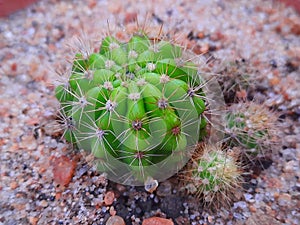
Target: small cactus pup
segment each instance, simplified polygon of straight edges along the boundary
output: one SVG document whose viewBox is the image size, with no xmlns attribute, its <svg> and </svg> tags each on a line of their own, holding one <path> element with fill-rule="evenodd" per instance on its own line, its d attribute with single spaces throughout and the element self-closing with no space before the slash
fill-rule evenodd
<svg viewBox="0 0 300 225">
<path fill-rule="evenodd" d="M 242 154 L 250 159 L 261 156 L 265 156 L 274 151 L 279 144 L 279 140 L 278 136 L 279 130 L 278 116 L 273 112 L 268 109 L 264 104 L 260 104 L 255 102 L 241 102 L 237 104 L 234 104 L 230 107 L 226 116 L 227 118 L 227 123 L 225 129 L 227 135 L 227 139 L 231 146 L 237 146 L 242 147 Z"/>
<path fill-rule="evenodd" d="M 241 181 L 242 171 L 237 160 L 237 154 L 229 149 L 226 151 L 218 145 L 212 144 L 208 144 L 200 147 L 202 151 L 197 152 L 186 169 L 182 174 L 183 179 L 185 182 L 185 186 L 189 193 L 193 194 L 200 199 L 201 199 L 204 205 L 214 208 L 225 207 L 229 205 L 234 199 L 234 193 L 236 193 L 240 187 Z"/>
<path fill-rule="evenodd" d="M 76 53 L 68 79 L 67 83 L 56 87 L 56 97 L 60 103 L 60 113 L 65 116 L 65 136 L 67 140 L 88 152 L 94 157 L 98 170 L 108 173 L 108 178 L 120 183 L 132 185 L 142 185 L 149 178 L 160 181 L 171 176 L 184 166 L 198 141 L 204 138 L 206 123 L 203 113 L 206 109 L 206 96 L 203 90 L 205 84 L 204 79 L 198 71 L 199 67 L 193 60 L 196 56 L 179 46 L 167 41 L 156 38 L 150 38 L 141 32 L 132 36 L 127 43 L 123 43 L 112 36 L 108 36 L 103 39 L 99 52 L 87 54 L 83 52 Z"/>
</svg>

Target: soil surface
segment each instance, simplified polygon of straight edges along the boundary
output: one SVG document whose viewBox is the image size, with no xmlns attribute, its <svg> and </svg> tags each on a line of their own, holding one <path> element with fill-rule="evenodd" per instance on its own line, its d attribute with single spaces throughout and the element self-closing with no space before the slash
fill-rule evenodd
<svg viewBox="0 0 300 225">
<path fill-rule="evenodd" d="M 160 224 L 275 224 L 300 224 L 300 41 L 300 16 L 292 9 L 272 1 L 250 0 L 232 1 L 188 0 L 182 1 L 164 0 L 142 1 L 70 0 L 66 1 L 50 0 L 41 0 L 27 8 L 0 20 L 0 183 L 0 224 L 10 225 L 25 224 L 122 224 L 150 224 L 159 221 L 157 217 L 171 219 Z M 157 33 L 161 24 L 168 35 L 191 48 L 196 54 L 201 54 L 213 73 L 220 74 L 221 79 L 230 79 L 239 84 L 241 76 L 246 75 L 250 85 L 233 91 L 225 90 L 224 95 L 227 105 L 236 102 L 238 98 L 258 99 L 280 116 L 280 137 L 282 144 L 270 157 L 254 161 L 247 168 L 243 188 L 236 193 L 236 199 L 229 208 L 223 208 L 214 211 L 202 206 L 194 196 L 188 195 L 176 175 L 160 184 L 157 190 L 151 194 L 145 191 L 143 187 L 132 187 L 110 182 L 105 175 L 95 170 L 87 156 L 81 151 L 73 148 L 60 137 L 56 122 L 58 103 L 54 96 L 54 85 L 58 74 L 69 63 L 71 50 L 68 46 L 84 33 L 88 36 L 95 52 L 99 47 L 101 40 L 107 32 L 118 28 L 117 36 L 127 39 L 122 30 L 132 30 L 138 21 Z"/>
</svg>

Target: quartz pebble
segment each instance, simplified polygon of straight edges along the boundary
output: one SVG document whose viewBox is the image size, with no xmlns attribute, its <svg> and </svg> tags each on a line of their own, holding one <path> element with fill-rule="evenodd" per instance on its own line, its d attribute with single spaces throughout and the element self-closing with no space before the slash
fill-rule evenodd
<svg viewBox="0 0 300 225">
<path fill-rule="evenodd" d="M 125 225 L 125 223 L 122 217 L 118 216 L 114 215 L 116 216 L 113 216 L 109 217 L 109 218 L 106 223 L 106 225 Z"/>
</svg>

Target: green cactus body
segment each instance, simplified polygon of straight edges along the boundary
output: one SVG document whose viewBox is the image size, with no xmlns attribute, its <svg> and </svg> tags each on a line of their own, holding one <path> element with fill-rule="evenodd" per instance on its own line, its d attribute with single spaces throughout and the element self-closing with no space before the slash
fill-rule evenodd
<svg viewBox="0 0 300 225">
<path fill-rule="evenodd" d="M 194 146 L 205 133 L 206 122 L 202 114 L 205 109 L 204 93 L 200 85 L 203 85 L 201 76 L 197 73 L 197 66 L 191 61 L 182 59 L 182 48 L 167 41 L 152 41 L 145 35 L 135 35 L 126 43 L 122 43 L 110 36 L 103 39 L 99 53 L 94 53 L 85 58 L 80 54 L 76 54 L 74 61 L 71 75 L 67 87 L 61 85 L 56 88 L 56 98 L 60 101 L 61 107 L 65 114 L 74 120 L 76 129 L 75 133 L 66 132 L 66 138 L 92 154 L 96 158 L 110 164 L 110 159 L 114 163 L 112 167 L 121 168 L 118 164 L 123 165 L 125 171 L 129 172 L 139 182 L 149 176 L 154 176 L 158 172 L 147 167 L 156 166 L 168 158 L 167 166 L 171 166 L 173 152 L 186 151 L 187 147 Z M 143 177 L 137 176 L 138 171 L 142 171 Z M 186 63 L 177 63 L 184 60 Z M 103 163 L 100 170 L 104 168 Z M 178 160 L 174 160 L 175 165 Z"/>
<path fill-rule="evenodd" d="M 206 145 L 203 150 L 203 154 L 198 158 L 193 159 L 193 163 L 190 168 L 191 174 L 189 179 L 187 185 L 192 185 L 192 189 L 194 194 L 196 194 L 199 198 L 203 198 L 205 204 L 222 205 L 224 206 L 230 202 L 231 194 L 235 192 L 236 188 L 239 187 L 241 180 L 241 169 L 237 162 L 236 157 L 237 156 L 231 155 L 222 150 L 219 146 L 213 145 Z"/>
<path fill-rule="evenodd" d="M 278 133 L 277 122 L 278 117 L 271 112 L 268 108 L 263 105 L 252 102 L 246 103 L 233 104 L 228 112 L 226 117 L 227 121 L 226 129 L 231 140 L 233 146 L 241 146 L 245 149 L 244 153 L 248 156 L 256 156 L 260 154 L 264 155 L 269 148 L 275 144 L 276 133 Z"/>
</svg>

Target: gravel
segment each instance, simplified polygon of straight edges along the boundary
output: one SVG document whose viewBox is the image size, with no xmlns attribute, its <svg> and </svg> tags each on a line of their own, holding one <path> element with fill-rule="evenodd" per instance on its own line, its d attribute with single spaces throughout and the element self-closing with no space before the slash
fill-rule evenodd
<svg viewBox="0 0 300 225">
<path fill-rule="evenodd" d="M 194 0 L 182 1 L 161 0 L 151 1 L 98 1 L 94 0 L 78 1 L 43 0 L 0 21 L 0 171 L 1 175 L 0 192 L 0 224 L 105 224 L 108 219 L 113 217 L 128 224 L 141 224 L 144 219 L 152 217 L 170 218 L 176 224 L 300 224 L 300 99 L 299 87 L 300 83 L 300 17 L 294 10 L 270 1 L 253 0 L 231 1 L 198 1 Z M 250 174 L 245 177 L 244 190 L 236 194 L 237 199 L 230 208 L 213 211 L 201 206 L 195 197 L 184 194 L 176 176 L 162 183 L 158 190 L 151 194 L 144 191 L 143 187 L 131 187 L 109 182 L 105 175 L 95 170 L 88 158 L 81 151 L 75 150 L 62 139 L 55 125 L 57 102 L 54 97 L 54 84 L 58 78 L 55 71 L 65 68 L 72 51 L 67 47 L 83 32 L 87 34 L 97 50 L 99 42 L 108 29 L 107 20 L 112 31 L 118 24 L 130 31 L 136 23 L 136 16 L 141 24 L 147 15 L 146 24 L 151 25 L 150 32 L 157 32 L 157 27 L 164 23 L 164 30 L 179 41 L 193 48 L 194 52 L 201 53 L 210 64 L 212 71 L 227 76 L 235 76 L 246 71 L 252 84 L 250 96 L 261 100 L 280 115 L 282 128 L 280 135 L 283 145 L 279 152 L 273 155 L 268 168 L 262 170 L 259 163 L 252 165 Z M 57 158 L 66 160 L 76 167 L 70 169 L 70 179 L 65 183 L 60 183 L 53 172 Z M 115 32 L 122 37 L 122 32 Z"/>
</svg>

